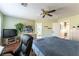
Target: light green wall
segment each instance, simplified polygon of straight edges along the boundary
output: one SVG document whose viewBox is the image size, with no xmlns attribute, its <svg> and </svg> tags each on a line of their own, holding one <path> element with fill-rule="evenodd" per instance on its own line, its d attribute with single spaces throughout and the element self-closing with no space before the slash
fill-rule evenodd
<svg viewBox="0 0 79 59">
<path fill-rule="evenodd" d="M 78 30 L 77 26 L 79 26 L 79 15 L 74 15 L 76 16 L 66 17 L 68 18 L 59 19 L 58 22 L 67 21 L 68 19 L 69 23 L 70 27 L 69 25 L 70 28 L 69 29 L 69 35 L 71 39 L 79 40 L 79 35 L 78 37 L 79 33 L 79 28 Z M 74 25 L 76 27 L 75 30 L 73 28 Z"/>
<path fill-rule="evenodd" d="M 4 21 L 4 28 L 7 29 L 15 29 L 16 27 L 14 26 L 18 23 L 23 23 L 25 25 L 31 25 L 33 28 L 34 30 L 35 24 L 33 20 L 28 20 L 19 18 L 7 16 L 5 16 L 4 19 L 3 23 Z"/>
<path fill-rule="evenodd" d="M 61 19 L 58 20 L 59 22 L 67 20 L 71 21 L 70 22 L 70 26 L 72 29 L 72 26 L 78 26 L 79 24 L 79 15 L 74 15 L 76 16 L 73 16 Z"/>
<path fill-rule="evenodd" d="M 48 35 L 52 33 L 52 27 L 53 22 L 49 20 L 44 20 L 43 23 L 43 32 L 44 36 L 46 33 Z M 51 28 L 51 29 L 47 29 L 50 28 Z M 48 27 L 45 27 L 46 26 Z"/>
<path fill-rule="evenodd" d="M 71 25 L 72 26 L 79 26 L 79 15 L 74 16 L 70 17 Z"/>
<path fill-rule="evenodd" d="M 51 36 L 53 32 L 52 31 L 53 25 L 52 27 L 53 21 L 51 20 L 36 20 L 35 23 L 42 23 L 42 33 L 43 37 L 50 36 Z M 47 29 L 50 28 L 52 29 Z M 46 26 L 47 26 L 47 27 L 46 28 Z"/>
<path fill-rule="evenodd" d="M 1 12 L 0 14 L 0 46 L 1 44 Z"/>
<path fill-rule="evenodd" d="M 70 25 L 73 26 L 78 26 L 79 24 L 79 15 L 74 15 L 76 16 L 66 17 L 68 18 L 59 19 L 59 22 L 66 20 L 69 20 L 70 21 Z"/>
<path fill-rule="evenodd" d="M 1 12 L 0 14 L 0 38 L 1 36 Z"/>
<path fill-rule="evenodd" d="M 1 35 L 2 37 L 1 33 L 2 34 L 3 25 L 2 27 L 3 22 L 2 24 L 3 19 L 3 15 L 0 11 L 0 46 L 1 44 L 1 38 L 2 40 Z"/>
<path fill-rule="evenodd" d="M 48 29 L 48 28 L 52 28 L 53 26 L 52 25 L 54 22 L 52 20 L 36 20 L 35 22 L 34 20 L 26 20 L 26 19 L 16 18 L 16 17 L 4 16 L 4 20 L 3 20 L 3 27 L 7 29 L 14 29 L 15 28 L 15 24 L 17 24 L 17 23 L 22 23 L 26 25 L 32 25 L 34 30 L 35 30 L 35 23 L 41 22 L 43 24 L 43 30 L 42 31 L 43 32 L 43 35 L 48 36 L 49 34 L 52 34 L 52 29 Z M 62 21 L 62 20 L 70 20 L 70 27 L 72 27 L 72 26 L 78 26 L 79 25 L 79 15 L 75 15 L 75 16 L 67 17 L 68 18 L 58 19 L 59 21 Z M 48 26 L 48 28 L 45 28 L 44 26 Z M 3 15 L 0 13 L 0 15 Z M 0 25 L 0 28 L 1 28 L 1 25 Z M 0 22 L 0 23 L 2 23 Z M 2 16 L 1 17 L 2 17 Z"/>
</svg>

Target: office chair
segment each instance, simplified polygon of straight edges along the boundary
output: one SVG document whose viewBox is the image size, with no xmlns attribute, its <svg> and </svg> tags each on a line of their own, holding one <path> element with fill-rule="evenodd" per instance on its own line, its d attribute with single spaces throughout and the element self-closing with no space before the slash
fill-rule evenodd
<svg viewBox="0 0 79 59">
<path fill-rule="evenodd" d="M 27 34 L 23 34 L 20 39 L 20 41 L 19 45 L 15 50 L 14 52 L 8 52 L 15 56 L 29 56 L 32 46 L 33 38 L 32 36 Z"/>
</svg>

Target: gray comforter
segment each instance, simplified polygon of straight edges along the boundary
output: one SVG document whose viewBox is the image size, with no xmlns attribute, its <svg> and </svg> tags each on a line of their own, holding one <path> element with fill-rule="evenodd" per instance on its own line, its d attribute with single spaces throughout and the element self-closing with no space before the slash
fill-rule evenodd
<svg viewBox="0 0 79 59">
<path fill-rule="evenodd" d="M 79 56 L 79 42 L 78 41 L 70 40 L 66 40 L 61 38 L 55 37 L 45 37 L 47 38 L 43 38 L 38 40 L 34 40 L 34 42 L 33 42 L 35 45 L 44 55 L 49 56 Z"/>
</svg>

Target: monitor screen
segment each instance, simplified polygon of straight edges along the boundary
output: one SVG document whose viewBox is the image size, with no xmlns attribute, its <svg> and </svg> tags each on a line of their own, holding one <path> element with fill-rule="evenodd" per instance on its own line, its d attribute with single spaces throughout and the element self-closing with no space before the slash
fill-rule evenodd
<svg viewBox="0 0 79 59">
<path fill-rule="evenodd" d="M 12 37 L 17 36 L 17 30 L 15 29 L 3 29 L 3 38 L 8 38 Z"/>
</svg>

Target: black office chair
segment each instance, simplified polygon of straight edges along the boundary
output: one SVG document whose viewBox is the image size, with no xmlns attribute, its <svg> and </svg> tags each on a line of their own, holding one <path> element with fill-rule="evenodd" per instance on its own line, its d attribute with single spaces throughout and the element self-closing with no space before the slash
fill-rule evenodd
<svg viewBox="0 0 79 59">
<path fill-rule="evenodd" d="M 12 52 L 8 52 L 15 56 L 29 56 L 32 46 L 33 38 L 32 36 L 27 34 L 23 34 L 20 39 L 20 43 L 18 47 L 16 48 L 14 53 Z"/>
</svg>

